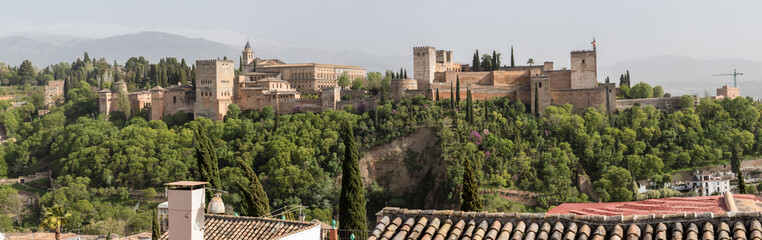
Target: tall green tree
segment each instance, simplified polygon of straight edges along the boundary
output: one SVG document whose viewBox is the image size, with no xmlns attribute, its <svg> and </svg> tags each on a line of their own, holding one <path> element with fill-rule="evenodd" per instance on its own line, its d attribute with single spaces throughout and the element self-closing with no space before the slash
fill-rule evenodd
<svg viewBox="0 0 762 240">
<path fill-rule="evenodd" d="M 488 54 L 484 54 L 481 58 L 481 64 L 480 69 L 484 71 L 490 71 L 494 69 L 493 65 L 493 61 L 492 56 Z"/>
<path fill-rule="evenodd" d="M 450 91 L 451 95 L 449 101 L 450 99 L 450 108 L 451 110 L 455 108 L 455 102 L 454 104 L 455 98 L 454 91 L 452 82 L 451 81 Z"/>
<path fill-rule="evenodd" d="M 511 46 L 511 67 L 515 67 L 514 52 L 513 46 Z"/>
<path fill-rule="evenodd" d="M 467 88 L 467 108 L 466 106 L 467 121 L 472 124 L 473 124 L 474 121 L 473 116 L 473 104 L 472 99 L 471 90 Z"/>
<path fill-rule="evenodd" d="M 117 99 L 117 105 L 122 111 L 128 120 L 131 116 L 131 107 L 129 99 L 129 94 L 124 87 L 117 89 L 119 95 Z"/>
<path fill-rule="evenodd" d="M 440 99 L 439 90 L 437 87 L 436 92 L 436 101 L 438 102 Z"/>
<path fill-rule="evenodd" d="M 492 61 L 493 61 L 492 64 L 493 69 L 491 70 L 499 70 L 501 66 L 501 54 L 499 53 L 495 53 L 497 52 L 493 50 Z"/>
<path fill-rule="evenodd" d="M 473 57 L 472 64 L 472 70 L 473 72 L 477 72 L 480 71 L 480 65 L 479 54 L 478 49 L 477 49 Z"/>
<path fill-rule="evenodd" d="M 463 189 L 461 193 L 461 204 L 460 211 L 481 211 L 484 205 L 480 198 L 479 193 L 479 186 L 475 176 L 473 167 L 471 165 L 472 163 L 466 159 L 463 164 L 464 170 L 463 177 Z"/>
<path fill-rule="evenodd" d="M 198 169 L 198 175 L 202 181 L 210 182 L 211 188 L 217 189 L 221 189 L 221 184 L 219 176 L 218 161 L 213 142 L 208 136 L 206 128 L 200 124 L 197 124 L 195 128 L 195 135 L 196 153 Z M 207 198 L 211 198 L 211 194 L 207 194 Z"/>
<path fill-rule="evenodd" d="M 241 194 L 243 198 L 241 205 L 241 214 L 245 216 L 263 217 L 268 215 L 270 211 L 269 204 L 269 199 L 256 174 L 250 166 L 240 158 L 235 159 L 244 172 L 244 176 L 249 180 L 248 186 L 244 185 L 239 182 L 235 182 L 240 190 L 241 188 Z"/>
<path fill-rule="evenodd" d="M 639 82 L 641 83 L 636 84 L 631 88 L 630 93 L 631 98 L 652 98 L 653 96 L 653 91 L 652 87 L 648 84 L 643 82 Z"/>
<path fill-rule="evenodd" d="M 664 91 L 662 86 L 657 86 L 653 87 L 653 97 L 656 98 L 660 98 L 664 97 Z"/>
<path fill-rule="evenodd" d="M 56 204 L 52 207 L 43 209 L 43 216 L 42 220 L 40 224 L 40 228 L 46 229 L 50 229 L 55 231 L 55 239 L 60 240 L 61 231 L 61 227 L 67 224 L 68 220 L 71 216 L 71 214 L 66 212 L 62 206 Z"/>
<path fill-rule="evenodd" d="M 740 194 L 747 194 L 747 191 L 745 181 L 743 174 L 739 169 L 736 173 L 738 184 L 738 190 Z"/>
<path fill-rule="evenodd" d="M 459 75 L 456 75 L 456 87 L 455 91 L 456 103 L 456 107 L 459 107 L 460 99 L 460 86 Z"/>
<path fill-rule="evenodd" d="M 339 202 L 339 212 L 340 228 L 345 229 L 367 231 L 367 224 L 364 191 L 360 175 L 357 149 L 352 128 L 349 123 L 345 123 L 344 138 L 345 150 L 345 154 L 342 166 L 342 184 Z"/>
<path fill-rule="evenodd" d="M 338 86 L 339 86 L 343 89 L 350 85 L 351 84 L 351 80 L 349 78 L 348 74 L 345 72 L 341 74 L 338 80 Z"/>
<path fill-rule="evenodd" d="M 152 239 L 160 239 L 161 235 L 161 228 L 159 224 L 158 216 L 157 215 L 156 210 L 152 210 L 153 214 L 152 215 Z"/>
<path fill-rule="evenodd" d="M 21 85 L 28 84 L 26 83 L 31 83 L 34 78 L 35 80 L 36 74 L 36 72 L 33 65 L 32 64 L 29 60 L 24 60 L 19 67 L 17 71 L 18 78 L 19 80 L 16 84 Z"/>
</svg>

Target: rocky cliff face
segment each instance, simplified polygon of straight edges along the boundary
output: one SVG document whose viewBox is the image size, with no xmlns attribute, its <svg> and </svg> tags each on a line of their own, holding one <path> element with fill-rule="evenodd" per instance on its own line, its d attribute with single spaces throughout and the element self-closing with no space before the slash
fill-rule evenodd
<svg viewBox="0 0 762 240">
<path fill-rule="evenodd" d="M 416 208 L 430 208 L 447 204 L 443 201 L 437 201 L 446 182 L 446 164 L 441 157 L 441 150 L 439 146 L 436 130 L 432 128 L 421 128 L 408 136 L 399 138 L 389 143 L 377 146 L 367 151 L 365 155 L 359 161 L 360 169 L 364 184 L 367 186 L 375 182 L 395 195 L 405 199 L 409 207 Z"/>
</svg>

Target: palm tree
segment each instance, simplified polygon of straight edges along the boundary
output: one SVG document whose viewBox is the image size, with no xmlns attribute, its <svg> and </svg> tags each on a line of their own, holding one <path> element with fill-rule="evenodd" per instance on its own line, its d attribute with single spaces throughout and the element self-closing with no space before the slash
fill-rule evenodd
<svg viewBox="0 0 762 240">
<path fill-rule="evenodd" d="M 55 230 L 55 239 L 60 240 L 61 226 L 66 225 L 71 214 L 64 212 L 63 207 L 57 204 L 52 207 L 48 208 L 44 208 L 44 217 L 41 222 L 40 227 L 44 229 L 50 229 Z"/>
<path fill-rule="evenodd" d="M 528 63 L 531 67 L 534 63 L 534 59 L 533 58 L 529 58 L 527 62 L 527 65 Z"/>
</svg>

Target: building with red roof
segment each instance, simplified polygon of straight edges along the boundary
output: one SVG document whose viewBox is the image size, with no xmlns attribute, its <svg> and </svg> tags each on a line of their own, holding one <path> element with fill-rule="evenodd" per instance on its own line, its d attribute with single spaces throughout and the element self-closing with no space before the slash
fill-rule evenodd
<svg viewBox="0 0 762 240">
<path fill-rule="evenodd" d="M 733 194 L 727 192 L 723 195 L 692 197 L 676 197 L 657 199 L 651 199 L 640 201 L 603 203 L 564 203 L 548 211 L 547 214 L 565 214 L 614 216 L 621 215 L 625 216 L 634 215 L 661 214 L 686 213 L 701 213 L 705 212 L 720 213 L 741 211 L 748 212 L 760 212 L 762 209 L 762 203 L 754 195 L 746 194 Z"/>
</svg>

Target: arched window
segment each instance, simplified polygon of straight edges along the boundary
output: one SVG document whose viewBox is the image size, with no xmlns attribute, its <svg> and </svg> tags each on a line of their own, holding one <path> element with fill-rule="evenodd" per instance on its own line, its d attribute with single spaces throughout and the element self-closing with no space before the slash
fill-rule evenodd
<svg viewBox="0 0 762 240">
<path fill-rule="evenodd" d="M 176 96 L 173 96 L 173 104 L 176 104 L 177 100 Z"/>
</svg>

